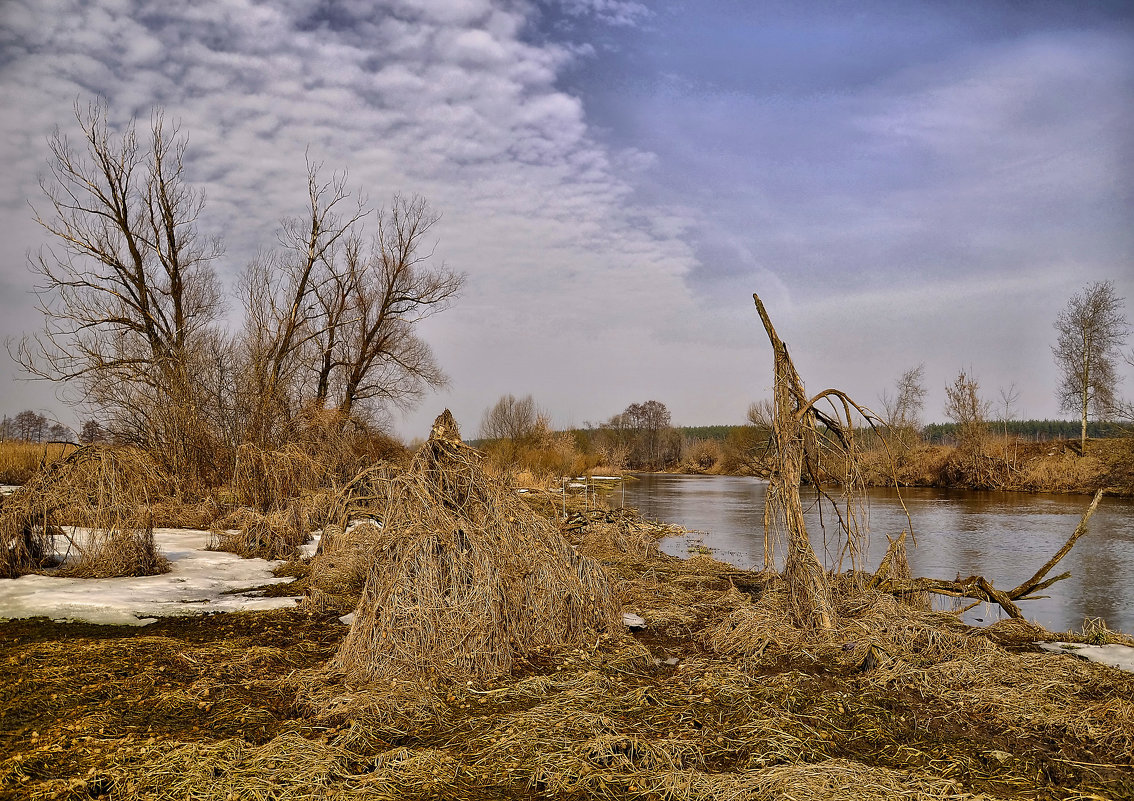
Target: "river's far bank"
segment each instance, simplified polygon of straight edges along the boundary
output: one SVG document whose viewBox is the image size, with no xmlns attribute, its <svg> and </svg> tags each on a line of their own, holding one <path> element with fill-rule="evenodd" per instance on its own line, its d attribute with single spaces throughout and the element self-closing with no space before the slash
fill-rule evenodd
<svg viewBox="0 0 1134 801">
<path fill-rule="evenodd" d="M 863 450 L 860 471 L 867 487 L 879 487 L 908 487 L 1092 495 L 1101 488 L 1118 497 L 1134 497 L 1134 437 L 1089 439 L 1084 453 L 1078 440 L 1057 440 L 1045 442 L 1008 441 L 990 438 L 977 449 L 925 443 L 894 449 L 873 448 Z M 754 458 L 743 462 L 728 460 L 695 462 L 685 461 L 659 473 L 688 475 L 767 476 L 771 465 L 767 459 Z M 834 483 L 842 471 L 832 466 L 829 476 Z"/>
</svg>

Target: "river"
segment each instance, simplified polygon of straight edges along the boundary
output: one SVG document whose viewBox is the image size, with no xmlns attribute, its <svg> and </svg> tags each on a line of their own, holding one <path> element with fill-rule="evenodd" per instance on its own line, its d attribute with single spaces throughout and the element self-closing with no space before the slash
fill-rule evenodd
<svg viewBox="0 0 1134 801">
<path fill-rule="evenodd" d="M 913 575 L 947 579 L 982 574 L 1000 588 L 1011 589 L 1027 579 L 1059 549 L 1073 531 L 1091 499 L 1085 496 L 908 488 L 901 490 L 918 543 L 908 551 Z M 762 567 L 762 516 L 766 483 L 755 478 L 656 474 L 639 474 L 625 484 L 625 505 L 636 507 L 645 518 L 674 523 L 698 532 L 693 536 L 668 538 L 662 549 L 674 555 L 685 556 L 699 544 L 711 550 L 714 557 L 748 570 Z M 1043 592 L 1050 597 L 1021 603 L 1025 616 L 1056 632 L 1081 628 L 1085 618 L 1102 618 L 1110 628 L 1134 634 L 1134 500 L 1104 497 L 1090 523 L 1088 532 L 1048 577 L 1070 570 L 1072 575 Z M 875 569 L 885 551 L 888 534 L 895 536 L 907 526 L 906 516 L 894 490 L 871 489 L 866 504 L 869 535 L 864 568 Z M 837 562 L 839 542 L 837 521 L 828 506 L 821 517 L 814 492 L 803 490 L 808 529 L 817 552 L 832 566 Z M 967 621 L 978 626 L 999 619 L 999 607 L 981 604 L 964 615 Z"/>
</svg>

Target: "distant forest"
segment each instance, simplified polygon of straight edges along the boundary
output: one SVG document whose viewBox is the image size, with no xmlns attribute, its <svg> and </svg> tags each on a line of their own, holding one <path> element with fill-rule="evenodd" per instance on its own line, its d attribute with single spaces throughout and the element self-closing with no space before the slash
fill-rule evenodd
<svg viewBox="0 0 1134 801">
<path fill-rule="evenodd" d="M 1044 441 L 1060 439 L 1076 439 L 1080 433 L 1080 422 L 1063 420 L 1018 420 L 1014 421 L 988 421 L 987 426 L 991 433 L 1000 433 L 1031 441 Z M 733 431 L 748 428 L 748 426 L 726 425 L 686 426 L 677 428 L 686 439 L 725 441 Z M 925 441 L 936 444 L 946 443 L 955 436 L 957 425 L 953 423 L 933 423 L 924 426 L 921 430 L 922 437 Z M 1127 432 L 1111 422 L 1088 422 L 1088 436 L 1094 438 L 1121 436 Z"/>
</svg>

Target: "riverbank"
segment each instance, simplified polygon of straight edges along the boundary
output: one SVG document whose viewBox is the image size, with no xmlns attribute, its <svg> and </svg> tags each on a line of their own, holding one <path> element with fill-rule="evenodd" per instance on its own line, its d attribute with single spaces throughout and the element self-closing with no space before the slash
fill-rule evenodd
<svg viewBox="0 0 1134 801">
<path fill-rule="evenodd" d="M 628 512 L 591 510 L 565 531 L 575 548 L 604 565 L 622 608 L 645 618 L 643 630 L 611 632 L 581 647 L 550 649 L 526 657 L 509 675 L 491 682 L 358 685 L 326 669 L 348 630 L 334 614 L 285 610 L 162 619 L 142 628 L 11 620 L 0 629 L 0 798 L 200 799 L 204 801 L 377 798 L 422 799 L 712 799 L 793 797 L 803 799 L 929 799 L 1062 797 L 1066 791 L 1116 798 L 1134 795 L 1134 675 L 1037 648 L 1038 639 L 1085 639 L 1014 622 L 973 630 L 947 614 L 922 612 L 843 582 L 835 582 L 837 624 L 829 631 L 803 631 L 789 625 L 781 579 L 744 571 L 702 556 L 681 560 L 658 553 L 658 541 L 673 529 L 647 524 Z M 307 559 L 279 571 L 301 576 L 288 592 L 301 593 Z M 531 497 L 534 507 L 558 505 L 558 499 Z"/>
<path fill-rule="evenodd" d="M 1085 452 L 1078 441 L 1068 440 L 1035 443 L 989 440 L 974 448 L 921 445 L 889 454 L 876 450 L 867 453 L 863 466 L 863 475 L 869 486 L 891 486 L 896 475 L 899 485 L 961 489 L 1083 494 L 1090 495 L 1103 487 L 1113 496 L 1134 497 L 1134 437 L 1087 440 Z"/>
<path fill-rule="evenodd" d="M 866 448 L 861 453 L 860 473 L 868 487 L 892 487 L 896 479 L 899 486 L 1093 495 L 1098 489 L 1106 488 L 1111 495 L 1134 498 L 1134 437 L 1090 439 L 1083 454 L 1078 440 L 1060 440 L 1045 442 L 1008 441 L 990 437 L 974 449 L 921 443 L 905 448 Z M 759 457 L 741 462 L 736 460 L 686 461 L 668 470 L 658 472 L 689 475 L 722 475 L 766 477 L 769 463 Z M 831 480 L 842 474 L 839 465 L 830 465 Z"/>
</svg>

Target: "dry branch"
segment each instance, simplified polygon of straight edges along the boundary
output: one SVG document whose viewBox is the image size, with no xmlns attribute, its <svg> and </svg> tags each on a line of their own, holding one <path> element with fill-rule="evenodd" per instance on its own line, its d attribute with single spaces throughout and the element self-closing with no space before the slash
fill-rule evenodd
<svg viewBox="0 0 1134 801">
<path fill-rule="evenodd" d="M 973 576 L 963 579 L 950 580 L 927 578 L 917 578 L 904 581 L 887 579 L 881 567 L 872 584 L 880 589 L 901 596 L 922 592 L 929 592 L 987 602 L 996 603 L 1013 619 L 1023 619 L 1023 613 L 1014 601 L 1026 600 L 1038 592 L 1070 576 L 1070 572 L 1066 572 L 1049 579 L 1045 577 L 1070 551 L 1077 540 L 1087 532 L 1088 523 L 1106 490 L 1099 489 L 1070 538 L 1031 578 L 1009 591 L 998 590 L 983 576 Z M 883 567 L 888 559 L 883 558 Z"/>
</svg>

